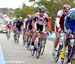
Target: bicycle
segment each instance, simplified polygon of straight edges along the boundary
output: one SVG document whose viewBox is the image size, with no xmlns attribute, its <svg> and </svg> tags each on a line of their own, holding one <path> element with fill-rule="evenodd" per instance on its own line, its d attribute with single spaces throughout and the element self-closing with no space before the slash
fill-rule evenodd
<svg viewBox="0 0 75 64">
<path fill-rule="evenodd" d="M 37 44 L 34 45 L 34 49 L 30 52 L 32 52 L 32 55 L 33 57 L 36 51 L 36 57 L 37 59 L 41 56 L 40 55 L 42 56 L 43 55 L 46 42 L 46 36 L 42 41 L 41 37 L 41 33 L 43 35 L 45 34 L 42 32 L 38 32 L 37 37 L 38 41 Z"/>
<path fill-rule="evenodd" d="M 24 35 L 23 36 L 23 44 L 25 47 L 25 43 L 27 42 L 27 31 L 25 30 L 26 31 Z"/>
<path fill-rule="evenodd" d="M 8 28 L 6 34 L 8 41 L 10 37 L 10 30 Z"/>
<path fill-rule="evenodd" d="M 70 64 L 75 64 L 75 38 L 71 38 L 70 40 L 71 50 L 69 51 L 68 52 L 68 56 L 67 59 L 68 57 L 67 64 L 70 62 L 72 63 Z M 69 48 L 67 49 L 69 50 Z"/>
<path fill-rule="evenodd" d="M 14 41 L 17 43 L 19 43 L 19 36 L 17 28 L 14 33 Z"/>
<path fill-rule="evenodd" d="M 60 56 L 61 59 L 61 64 L 64 64 L 65 54 L 65 50 L 64 46 L 65 46 L 64 42 L 66 38 L 65 37 L 65 32 L 61 31 L 60 34 L 60 38 L 58 47 L 56 51 L 55 58 L 54 57 L 56 63 L 59 59 Z"/>
<path fill-rule="evenodd" d="M 30 30 L 30 35 L 28 39 L 27 45 L 27 49 L 32 50 L 28 48 L 32 47 L 31 46 L 32 40 L 33 31 L 31 30 Z"/>
</svg>

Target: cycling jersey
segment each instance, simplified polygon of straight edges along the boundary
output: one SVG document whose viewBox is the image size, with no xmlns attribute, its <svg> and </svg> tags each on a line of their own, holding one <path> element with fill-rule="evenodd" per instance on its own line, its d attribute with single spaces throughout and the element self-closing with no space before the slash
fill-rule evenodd
<svg viewBox="0 0 75 64">
<path fill-rule="evenodd" d="M 23 25 L 23 21 L 17 20 L 16 25 L 16 29 L 17 27 L 18 31 L 21 31 L 21 26 Z"/>
<path fill-rule="evenodd" d="M 10 26 L 12 25 L 8 24 L 5 26 L 9 29 L 12 27 Z"/>
<path fill-rule="evenodd" d="M 16 21 L 13 22 L 13 28 L 16 24 Z"/>
<path fill-rule="evenodd" d="M 75 8 L 71 8 L 73 9 L 70 9 L 67 16 L 66 15 L 65 26 L 67 30 L 70 29 L 74 34 L 75 32 Z"/>
<path fill-rule="evenodd" d="M 42 18 L 40 15 L 38 11 L 33 17 L 34 20 L 40 25 L 45 25 L 48 20 L 48 16 L 45 12 Z"/>
<path fill-rule="evenodd" d="M 31 18 L 29 19 L 26 18 L 25 23 L 25 27 L 26 29 L 28 24 L 29 24 L 28 29 L 31 30 L 32 28 L 32 19 Z"/>
<path fill-rule="evenodd" d="M 56 17 L 55 26 L 55 32 L 59 32 L 61 30 L 59 29 L 64 30 L 64 25 L 65 15 L 63 14 L 63 10 L 59 10 Z"/>
<path fill-rule="evenodd" d="M 48 20 L 48 16 L 45 12 L 44 15 L 41 17 L 39 12 L 37 13 L 33 16 L 33 20 L 36 22 L 35 25 L 36 23 L 35 28 L 36 29 L 44 32 L 45 31 L 45 27 L 47 24 Z"/>
<path fill-rule="evenodd" d="M 32 30 L 32 19 L 30 19 L 28 23 L 29 23 L 29 30 Z"/>
</svg>

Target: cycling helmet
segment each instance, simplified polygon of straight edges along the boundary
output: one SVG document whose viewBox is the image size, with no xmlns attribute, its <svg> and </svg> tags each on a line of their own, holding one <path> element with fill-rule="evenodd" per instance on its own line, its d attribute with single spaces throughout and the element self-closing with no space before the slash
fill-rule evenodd
<svg viewBox="0 0 75 64">
<path fill-rule="evenodd" d="M 63 6 L 64 11 L 65 10 L 68 10 L 72 7 L 70 5 L 66 4 Z"/>
<path fill-rule="evenodd" d="M 22 20 L 22 17 L 19 17 L 19 20 Z"/>
<path fill-rule="evenodd" d="M 45 11 L 45 7 L 44 6 L 40 6 L 39 9 L 40 12 L 44 12 Z"/>
<path fill-rule="evenodd" d="M 32 15 L 27 15 L 28 18 L 32 17 L 30 16 Z"/>
</svg>

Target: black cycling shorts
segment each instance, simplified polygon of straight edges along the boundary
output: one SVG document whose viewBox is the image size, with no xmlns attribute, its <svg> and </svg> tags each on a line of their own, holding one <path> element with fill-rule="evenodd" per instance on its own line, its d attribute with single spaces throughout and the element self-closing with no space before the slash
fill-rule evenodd
<svg viewBox="0 0 75 64">
<path fill-rule="evenodd" d="M 37 30 L 43 31 L 43 25 L 39 25 L 38 23 L 36 24 Z"/>
<path fill-rule="evenodd" d="M 32 25 L 29 25 L 29 30 L 32 30 Z"/>
<path fill-rule="evenodd" d="M 19 27 L 17 28 L 19 32 L 21 31 L 21 27 Z"/>
</svg>

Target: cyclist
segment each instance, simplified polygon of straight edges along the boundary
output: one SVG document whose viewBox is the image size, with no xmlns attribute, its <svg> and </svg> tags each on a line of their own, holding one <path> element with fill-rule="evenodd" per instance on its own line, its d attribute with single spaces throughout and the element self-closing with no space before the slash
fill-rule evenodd
<svg viewBox="0 0 75 64">
<path fill-rule="evenodd" d="M 17 31 L 16 30 L 16 26 L 17 18 L 13 18 L 13 22 L 12 26 L 13 28 L 13 32 Z"/>
<path fill-rule="evenodd" d="M 32 37 L 32 44 L 31 49 L 35 48 L 34 47 L 34 41 L 35 43 L 37 33 L 36 30 L 43 32 L 45 32 L 47 25 L 48 20 L 48 16 L 46 12 L 45 14 L 45 7 L 44 6 L 40 6 L 39 9 L 39 11 L 33 15 L 33 17 L 32 24 L 34 33 Z M 42 38 L 46 35 L 41 35 L 41 39 Z"/>
<path fill-rule="evenodd" d="M 28 39 L 30 35 L 30 30 L 32 30 L 32 19 L 30 15 L 27 15 L 27 16 L 24 21 L 26 21 L 24 23 L 24 27 L 23 36 L 23 38 L 26 32 L 27 32 L 27 41 L 28 43 Z"/>
<path fill-rule="evenodd" d="M 23 23 L 22 17 L 19 17 L 19 18 L 16 23 L 16 28 L 18 31 L 19 36 L 20 38 L 21 27 L 22 29 Z"/>
<path fill-rule="evenodd" d="M 28 24 L 30 17 L 30 15 L 26 15 L 28 16 L 24 19 L 24 28 L 23 35 L 25 35 L 25 33 L 28 28 Z"/>
<path fill-rule="evenodd" d="M 6 30 L 8 31 L 9 30 L 10 31 L 11 30 L 11 26 L 9 22 L 7 22 L 6 25 Z"/>
<path fill-rule="evenodd" d="M 75 47 L 72 51 L 72 53 L 71 50 L 72 48 L 70 44 L 70 38 L 72 38 L 72 33 L 75 39 L 75 8 L 71 8 L 73 9 L 70 9 L 67 16 L 66 17 L 66 21 L 65 19 L 66 23 L 65 21 L 65 26 L 67 30 L 67 35 L 65 36 L 67 36 L 65 44 L 67 45 L 65 46 L 69 46 L 68 55 L 68 62 L 70 62 L 70 59 L 74 57 L 75 60 L 74 54 L 75 56 Z M 69 53 L 71 52 L 71 54 Z M 74 43 L 73 42 L 73 44 L 74 44 Z M 73 51 L 74 51 L 74 52 L 73 53 Z M 70 56 L 69 57 L 69 55 L 70 55 Z"/>
<path fill-rule="evenodd" d="M 58 11 L 56 18 L 55 25 L 55 31 L 56 37 L 54 42 L 54 46 L 53 53 L 51 54 L 55 55 L 56 51 L 56 47 L 58 46 L 60 35 L 60 31 L 63 30 L 64 32 L 64 23 L 65 17 L 70 9 L 71 8 L 70 5 L 66 4 L 63 6 L 63 9 Z"/>
</svg>

